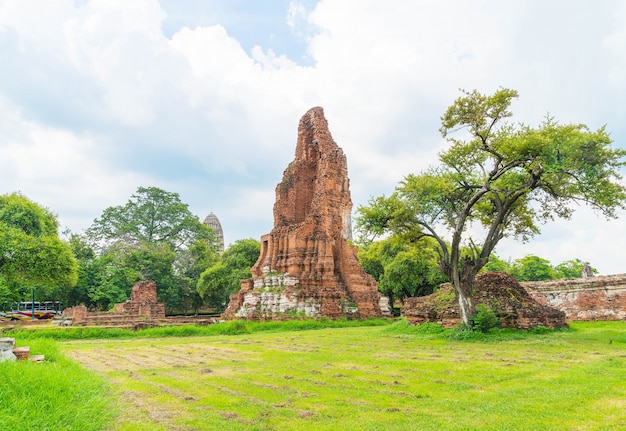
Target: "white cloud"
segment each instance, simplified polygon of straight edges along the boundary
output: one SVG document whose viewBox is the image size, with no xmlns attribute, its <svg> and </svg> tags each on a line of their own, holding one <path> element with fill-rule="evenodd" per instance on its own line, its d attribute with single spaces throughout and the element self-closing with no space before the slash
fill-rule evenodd
<svg viewBox="0 0 626 431">
<path fill-rule="evenodd" d="M 59 214 L 61 224 L 77 230 L 86 228 L 98 214 L 90 213 L 89 209 L 118 204 L 134 191 L 135 184 L 142 184 L 149 179 L 131 171 L 124 171 L 102 162 L 103 152 L 89 135 L 78 135 L 71 131 L 52 128 L 30 122 L 11 112 L 8 106 L 4 105 L 0 107 L 0 115 L 12 116 L 10 123 L 4 122 L 0 125 L 0 132 L 4 137 L 0 150 L 0 170 L 3 174 L 3 193 L 18 191 L 35 201 L 57 212 L 62 208 L 63 212 Z"/>
<path fill-rule="evenodd" d="M 237 14 L 242 3 L 220 4 L 219 15 L 204 4 L 203 13 L 211 18 L 204 26 L 182 2 L 165 9 L 157 0 L 122 1 L 96 0 L 87 1 L 47 0 L 28 8 L 24 2 L 0 2 L 0 175 L 1 193 L 18 190 L 58 212 L 62 221 L 76 231 L 85 227 L 108 206 L 123 204 L 139 186 L 156 185 L 177 193 L 204 217 L 212 209 L 221 219 L 228 243 L 242 235 L 256 237 L 271 230 L 274 189 L 294 153 L 298 120 L 311 106 L 323 106 L 334 138 L 347 154 L 354 206 L 366 203 L 370 195 L 389 194 L 403 176 L 434 163 L 444 143 L 438 133 L 440 116 L 462 88 L 490 92 L 501 86 L 518 89 L 521 97 L 514 105 L 515 119 L 534 125 L 548 112 L 563 122 L 584 122 L 595 128 L 606 123 L 616 143 L 624 148 L 626 100 L 624 80 L 626 41 L 626 9 L 617 0 L 602 3 L 530 0 L 525 2 L 404 0 L 391 2 L 344 0 L 293 0 L 280 16 L 295 38 L 308 44 L 309 65 L 298 64 L 300 53 L 278 55 L 267 44 L 267 27 L 252 44 L 254 28 L 250 28 L 243 45 L 217 17 Z M 620 269 L 619 252 L 606 243 L 614 239 L 619 225 L 582 217 L 567 224 L 555 223 L 529 245 L 549 259 L 561 259 L 579 240 L 588 245 L 579 255 L 606 273 Z M 529 248 L 503 245 L 515 259 Z M 246 10 L 242 16 L 250 17 L 259 11 Z M 181 16 L 167 16 L 166 11 L 178 11 Z"/>
</svg>

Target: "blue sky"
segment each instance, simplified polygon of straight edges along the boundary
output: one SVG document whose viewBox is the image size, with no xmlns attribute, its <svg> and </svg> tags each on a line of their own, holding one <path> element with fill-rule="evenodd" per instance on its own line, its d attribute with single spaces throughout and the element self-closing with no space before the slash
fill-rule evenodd
<svg viewBox="0 0 626 431">
<path fill-rule="evenodd" d="M 585 123 L 594 129 L 606 125 L 617 146 L 626 147 L 626 3 L 615 0 L 599 2 L 560 0 L 465 1 L 401 0 L 390 2 L 363 0 L 200 1 L 196 0 L 54 0 L 0 1 L 0 193 L 20 192 L 57 213 L 62 226 L 80 233 L 109 206 L 124 204 L 139 186 L 156 186 L 178 194 L 201 219 L 212 210 L 221 219 L 227 244 L 242 238 L 257 238 L 271 230 L 275 187 L 294 154 L 298 120 L 311 106 L 323 106 L 334 138 L 347 154 L 354 209 L 373 196 L 390 193 L 405 174 L 417 172 L 436 162 L 436 153 L 446 147 L 438 132 L 441 115 L 464 88 L 489 93 L 502 86 L 519 90 L 520 97 L 513 105 L 514 121 L 535 125 L 548 113 L 563 123 Z M 603 274 L 626 272 L 620 238 L 626 236 L 622 213 L 617 221 L 606 221 L 582 206 L 571 221 L 556 221 L 543 227 L 542 234 L 526 244 L 506 240 L 496 248 L 501 258 L 516 258 L 535 253 L 556 263 L 575 258 L 587 260 Z"/>
</svg>

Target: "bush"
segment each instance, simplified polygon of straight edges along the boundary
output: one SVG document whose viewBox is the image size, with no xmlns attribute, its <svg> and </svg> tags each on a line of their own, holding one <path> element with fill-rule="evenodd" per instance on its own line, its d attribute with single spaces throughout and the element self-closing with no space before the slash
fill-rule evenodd
<svg viewBox="0 0 626 431">
<path fill-rule="evenodd" d="M 485 304 L 480 303 L 476 308 L 476 312 L 470 322 L 470 325 L 473 330 L 478 330 L 484 333 L 488 332 L 490 329 L 494 328 L 499 327 L 501 323 L 495 312 L 491 308 Z"/>
</svg>

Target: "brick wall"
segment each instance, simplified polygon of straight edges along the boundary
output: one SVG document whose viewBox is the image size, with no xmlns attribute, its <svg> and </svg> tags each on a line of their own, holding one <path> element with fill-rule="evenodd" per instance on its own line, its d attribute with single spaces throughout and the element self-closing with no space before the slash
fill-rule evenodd
<svg viewBox="0 0 626 431">
<path fill-rule="evenodd" d="M 564 312 L 568 320 L 581 320 L 585 321 L 596 320 L 626 320 L 626 274 L 616 274 L 618 275 L 601 276 L 577 279 L 561 280 L 538 282 L 526 282 L 521 284 L 537 302 L 556 308 Z"/>
</svg>

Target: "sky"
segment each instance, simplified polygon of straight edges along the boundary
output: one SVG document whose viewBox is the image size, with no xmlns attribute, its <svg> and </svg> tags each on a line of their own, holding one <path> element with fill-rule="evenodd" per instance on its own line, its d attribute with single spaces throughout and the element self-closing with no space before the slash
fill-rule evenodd
<svg viewBox="0 0 626 431">
<path fill-rule="evenodd" d="M 258 238 L 272 230 L 275 188 L 294 156 L 299 118 L 311 107 L 323 106 L 333 138 L 346 154 L 354 211 L 372 197 L 391 193 L 406 174 L 417 173 L 437 163 L 437 154 L 447 146 L 438 131 L 442 114 L 465 89 L 490 94 L 502 87 L 518 90 L 519 98 L 512 103 L 513 122 L 536 126 L 549 114 L 562 123 L 583 123 L 595 130 L 605 125 L 617 147 L 626 148 L 626 2 L 619 0 L 596 2 L 576 0 L 397 0 L 386 2 L 370 0 L 0 0 L 0 194 L 19 192 L 56 213 L 62 228 L 81 234 L 108 207 L 125 204 L 138 187 L 158 187 L 177 194 L 201 220 L 211 211 L 221 220 L 227 246 L 242 238 Z M 582 205 L 571 220 L 557 220 L 541 227 L 542 233 L 524 244 L 507 238 L 495 250 L 502 259 L 516 259 L 532 253 L 555 263 L 577 258 L 589 262 L 602 274 L 626 273 L 622 238 L 626 238 L 625 212 L 609 221 Z"/>
</svg>

